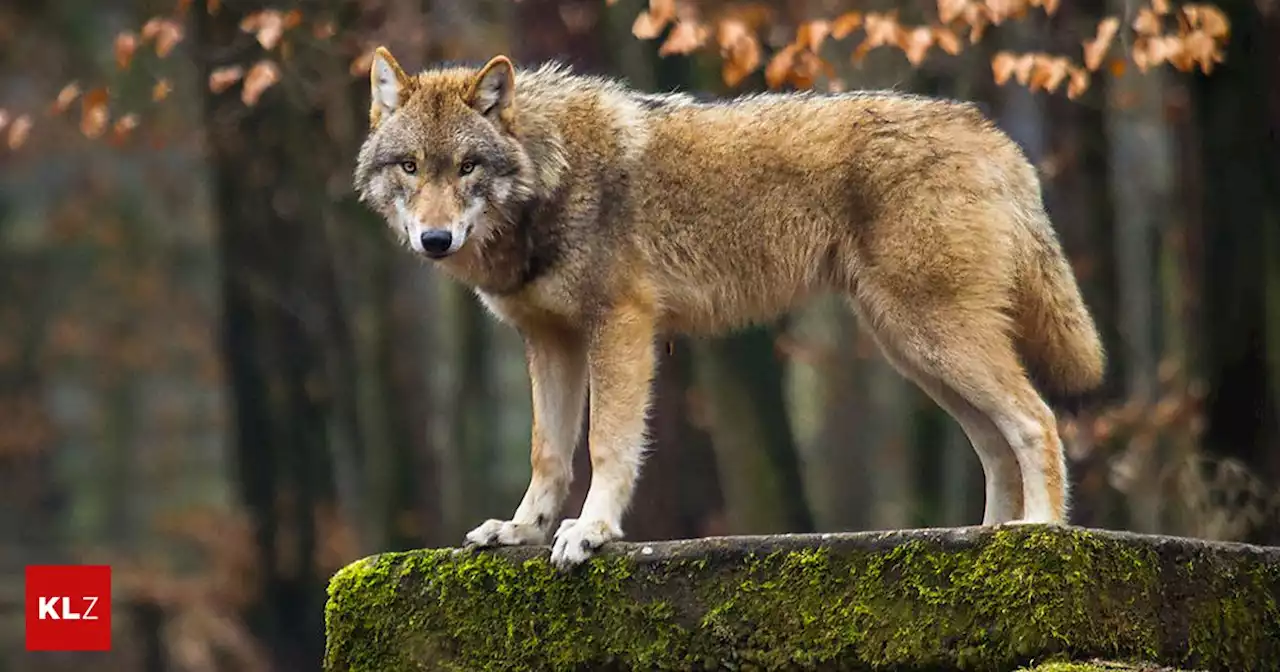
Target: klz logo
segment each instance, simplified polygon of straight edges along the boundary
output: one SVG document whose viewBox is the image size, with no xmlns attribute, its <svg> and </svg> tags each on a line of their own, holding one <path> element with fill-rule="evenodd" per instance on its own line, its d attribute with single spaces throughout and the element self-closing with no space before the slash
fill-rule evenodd
<svg viewBox="0 0 1280 672">
<path fill-rule="evenodd" d="M 26 636 L 26 650 L 31 651 L 106 651 L 111 649 L 111 571 L 109 566 L 27 566 L 26 571 L 25 614 Z"/>
</svg>

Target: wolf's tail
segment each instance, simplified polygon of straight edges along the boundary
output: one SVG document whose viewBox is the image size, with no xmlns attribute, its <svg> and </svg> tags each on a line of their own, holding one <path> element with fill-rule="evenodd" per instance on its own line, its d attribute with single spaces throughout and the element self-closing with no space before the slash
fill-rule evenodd
<svg viewBox="0 0 1280 672">
<path fill-rule="evenodd" d="M 1020 269 L 1018 287 L 1018 324 L 1022 357 L 1033 379 L 1056 396 L 1073 397 L 1086 394 L 1100 386 L 1104 378 L 1106 359 L 1096 326 L 1085 305 L 1075 277 L 1046 216 L 1042 216 L 1028 228 L 1032 233 L 1032 243 Z"/>
</svg>

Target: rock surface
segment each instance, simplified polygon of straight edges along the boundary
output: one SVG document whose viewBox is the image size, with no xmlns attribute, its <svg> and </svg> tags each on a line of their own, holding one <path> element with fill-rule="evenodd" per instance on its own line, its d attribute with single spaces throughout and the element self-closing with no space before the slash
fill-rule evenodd
<svg viewBox="0 0 1280 672">
<path fill-rule="evenodd" d="M 1009 526 L 843 534 L 715 538 L 659 543 L 617 543 L 577 570 L 561 575 L 549 566 L 547 547 L 427 550 L 377 555 L 352 563 L 332 577 L 327 613 L 326 672 L 398 672 L 404 670 L 771 670 L 775 669 L 1064 671 L 1185 669 L 1244 672 L 1280 669 L 1280 549 L 1053 526 Z"/>
</svg>

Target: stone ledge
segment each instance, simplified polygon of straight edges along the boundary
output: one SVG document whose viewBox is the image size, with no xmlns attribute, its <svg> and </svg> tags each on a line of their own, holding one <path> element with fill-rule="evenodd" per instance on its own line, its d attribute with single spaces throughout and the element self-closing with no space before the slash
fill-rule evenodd
<svg viewBox="0 0 1280 672">
<path fill-rule="evenodd" d="M 1157 669 L 1164 667 L 1241 672 L 1280 669 L 1280 549 L 1068 527 L 1016 526 L 843 534 L 713 538 L 659 543 L 618 543 L 574 572 L 559 575 L 549 566 L 546 546 L 483 551 L 445 549 L 382 554 L 354 562 L 332 577 L 327 608 L 326 672 L 426 670 L 781 669 L 864 670 L 1012 670 L 1061 661 L 1042 670 Z M 1067 662 L 1092 660 L 1143 663 L 1129 667 Z"/>
</svg>

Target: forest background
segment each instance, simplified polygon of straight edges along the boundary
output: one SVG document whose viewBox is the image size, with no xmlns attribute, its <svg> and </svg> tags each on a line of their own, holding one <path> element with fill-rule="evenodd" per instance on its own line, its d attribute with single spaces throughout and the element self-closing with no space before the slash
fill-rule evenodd
<svg viewBox="0 0 1280 672">
<path fill-rule="evenodd" d="M 1111 353 L 1109 379 L 1097 404 L 1063 420 L 1078 525 L 1280 544 L 1280 6 L 1273 0 L 1170 4 L 1172 0 L 768 0 L 311 0 L 273 3 L 205 0 L 14 0 L 0 5 L 0 671 L 243 672 L 316 669 L 323 647 L 324 583 L 343 564 L 377 551 L 459 544 L 467 528 L 512 511 L 528 479 L 529 389 L 518 336 L 489 318 L 471 295 L 393 245 L 384 225 L 355 201 L 350 185 L 355 153 L 367 127 L 369 52 L 384 43 L 408 69 L 508 53 L 521 65 L 554 58 L 650 91 L 685 90 L 723 96 L 758 90 L 889 88 L 974 101 L 1022 146 L 1041 173 L 1047 205 Z M 889 367 L 838 300 L 822 299 L 778 323 L 716 340 L 673 339 L 662 351 L 649 459 L 625 530 L 633 540 L 747 533 L 856 530 L 977 524 L 983 507 L 980 465 L 956 423 Z M 115 568 L 115 650 L 106 654 L 23 653 L 22 573 L 24 565 L 105 561 Z M 587 455 L 579 449 L 571 508 L 585 496 Z"/>
</svg>

